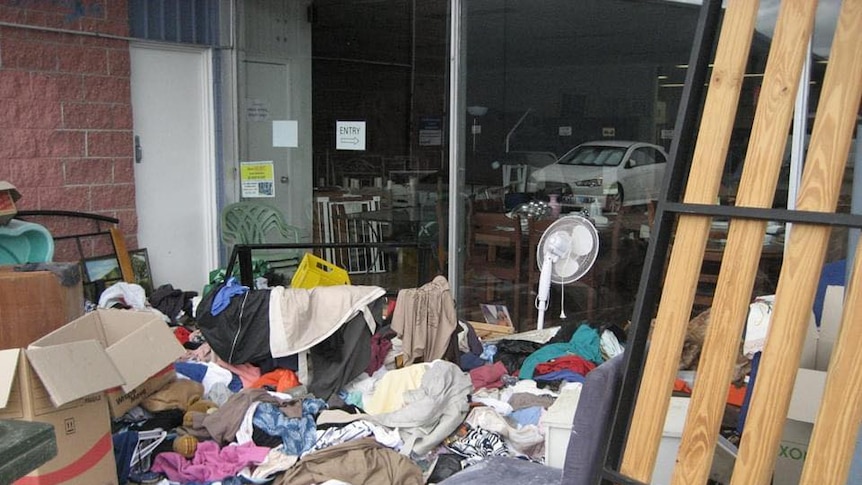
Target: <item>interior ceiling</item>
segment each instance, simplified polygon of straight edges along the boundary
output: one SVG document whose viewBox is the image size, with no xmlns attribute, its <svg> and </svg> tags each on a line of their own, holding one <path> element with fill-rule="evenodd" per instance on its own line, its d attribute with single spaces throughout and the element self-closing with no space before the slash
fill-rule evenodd
<svg viewBox="0 0 862 485">
<path fill-rule="evenodd" d="M 532 68 L 625 63 L 677 64 L 687 61 L 700 6 L 671 1 L 655 0 L 464 0 L 466 10 L 468 60 L 474 68 L 528 67 Z M 380 60 L 403 61 L 403 50 L 381 48 L 385 46 L 408 48 L 411 37 L 412 16 L 415 11 L 417 25 L 445 22 L 448 15 L 448 0 L 315 0 L 314 5 L 317 12 L 316 35 L 343 37 L 342 43 L 329 43 L 328 52 L 315 51 L 318 56 L 342 56 L 360 43 L 379 47 L 371 52 L 365 50 L 364 58 L 380 56 Z M 417 26 L 416 45 L 446 53 L 446 29 L 424 30 Z"/>
<path fill-rule="evenodd" d="M 501 1 L 495 0 L 468 1 L 468 43 L 469 61 L 475 68 L 489 62 L 498 64 L 500 59 L 482 55 L 485 51 L 494 50 L 496 46 L 505 46 L 504 62 L 509 66 L 533 67 L 639 63 L 658 64 L 673 64 L 684 63 L 688 57 L 700 6 L 661 1 L 601 0 L 540 0 Z"/>
</svg>

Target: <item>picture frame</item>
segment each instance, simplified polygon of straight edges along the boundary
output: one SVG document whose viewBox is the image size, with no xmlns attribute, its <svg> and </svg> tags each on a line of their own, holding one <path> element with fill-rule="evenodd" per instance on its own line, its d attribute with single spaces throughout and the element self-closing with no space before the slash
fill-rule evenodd
<svg viewBox="0 0 862 485">
<path fill-rule="evenodd" d="M 99 281 L 109 282 L 114 283 L 122 280 L 122 275 L 118 259 L 114 253 L 109 255 L 100 256 L 83 259 L 83 273 L 85 282 L 93 283 Z"/>
<path fill-rule="evenodd" d="M 98 303 L 101 293 L 108 287 L 122 280 L 119 262 L 115 254 L 111 254 L 90 258 L 86 258 L 81 261 L 82 270 L 84 295 L 85 299 L 95 304 Z"/>
<path fill-rule="evenodd" d="M 154 289 L 147 249 L 145 248 L 141 248 L 129 251 L 134 277 L 134 282 L 144 288 L 147 296 L 151 295 Z"/>
<path fill-rule="evenodd" d="M 507 306 L 500 304 L 480 304 L 485 322 L 492 325 L 498 325 L 513 328 L 513 324 Z"/>
<path fill-rule="evenodd" d="M 84 258 L 83 265 L 84 284 L 89 286 L 103 289 L 123 280 L 122 271 L 117 254 L 110 254 L 91 258 Z M 128 252 L 132 268 L 134 283 L 143 287 L 148 297 L 153 291 L 153 283 L 147 249 L 139 248 Z"/>
</svg>

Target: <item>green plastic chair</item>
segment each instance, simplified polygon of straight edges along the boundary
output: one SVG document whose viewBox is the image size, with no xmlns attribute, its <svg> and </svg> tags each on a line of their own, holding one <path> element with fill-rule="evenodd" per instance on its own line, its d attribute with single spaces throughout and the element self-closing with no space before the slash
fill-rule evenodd
<svg viewBox="0 0 862 485">
<path fill-rule="evenodd" d="M 282 213 L 278 208 L 264 203 L 244 201 L 231 204 L 225 207 L 220 216 L 222 241 L 230 247 L 237 244 L 296 243 L 300 243 L 300 229 L 286 223 Z M 279 250 L 258 250 L 254 257 L 267 261 L 270 268 L 290 276 L 299 264 L 303 253 L 301 249 Z"/>
</svg>

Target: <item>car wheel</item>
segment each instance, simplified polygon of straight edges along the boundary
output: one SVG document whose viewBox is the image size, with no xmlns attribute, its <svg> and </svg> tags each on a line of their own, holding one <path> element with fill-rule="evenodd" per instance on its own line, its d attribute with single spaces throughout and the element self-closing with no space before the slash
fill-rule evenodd
<svg viewBox="0 0 862 485">
<path fill-rule="evenodd" d="M 615 185 L 616 189 L 616 194 L 607 196 L 606 201 L 605 207 L 605 211 L 611 213 L 618 213 L 623 206 L 624 194 L 623 187 L 618 183 Z"/>
</svg>

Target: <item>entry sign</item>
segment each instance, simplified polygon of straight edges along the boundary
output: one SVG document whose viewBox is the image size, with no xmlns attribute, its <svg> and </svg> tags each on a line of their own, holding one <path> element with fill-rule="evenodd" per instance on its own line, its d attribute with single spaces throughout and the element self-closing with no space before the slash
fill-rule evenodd
<svg viewBox="0 0 862 485">
<path fill-rule="evenodd" d="M 366 147 L 366 122 L 362 121 L 336 121 L 336 150 L 345 150 L 364 151 Z"/>
</svg>

